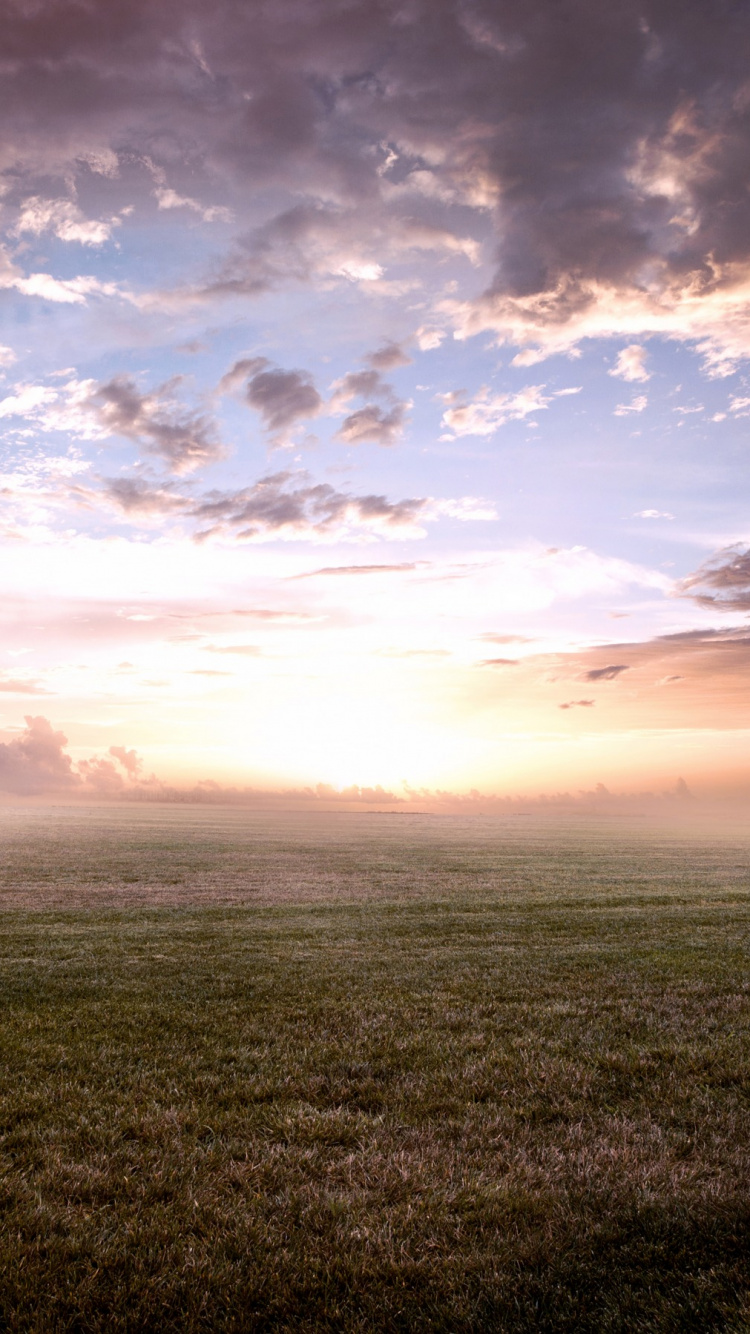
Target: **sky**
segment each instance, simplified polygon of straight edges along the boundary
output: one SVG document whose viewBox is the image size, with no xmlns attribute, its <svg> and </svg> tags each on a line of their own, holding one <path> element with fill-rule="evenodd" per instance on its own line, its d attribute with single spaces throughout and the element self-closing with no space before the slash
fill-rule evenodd
<svg viewBox="0 0 750 1334">
<path fill-rule="evenodd" d="M 0 790 L 11 797 L 55 793 L 114 796 L 192 789 L 414 794 L 672 790 L 681 778 L 696 795 L 750 791 L 750 529 L 746 463 L 750 399 L 750 7 L 736 0 L 218 0 L 4 0 L 0 88 L 4 110 L 0 144 L 0 573 Z"/>
</svg>

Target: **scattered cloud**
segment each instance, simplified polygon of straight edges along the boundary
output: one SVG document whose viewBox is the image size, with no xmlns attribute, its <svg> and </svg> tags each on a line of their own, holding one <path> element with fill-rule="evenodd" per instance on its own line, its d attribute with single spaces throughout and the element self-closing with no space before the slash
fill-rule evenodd
<svg viewBox="0 0 750 1334">
<path fill-rule="evenodd" d="M 187 473 L 216 460 L 223 452 L 216 437 L 214 425 L 204 414 L 183 409 L 176 400 L 175 391 L 182 382 L 178 376 L 147 393 L 142 393 L 132 379 L 123 375 L 98 386 L 91 395 L 91 403 L 101 426 L 108 435 L 120 435 L 133 441 L 148 453 L 156 455 L 177 475 Z"/>
<path fill-rule="evenodd" d="M 750 549 L 740 546 L 735 546 L 719 551 L 695 571 L 680 581 L 677 591 L 692 598 L 702 605 L 731 611 L 740 610 L 750 610 Z"/>
<path fill-rule="evenodd" d="M 562 710 L 568 710 L 574 708 L 591 708 L 595 706 L 595 701 L 588 699 L 580 699 L 559 704 L 558 707 Z"/>
<path fill-rule="evenodd" d="M 107 221 L 86 219 L 78 206 L 71 200 L 63 198 L 49 199 L 33 196 L 24 200 L 18 219 L 11 234 L 18 236 L 29 234 L 39 236 L 48 231 L 64 242 L 76 242 L 89 246 L 99 246 L 111 239 L 113 229 L 120 225 L 121 220 L 115 216 Z"/>
<path fill-rule="evenodd" d="M 405 421 L 405 405 L 398 404 L 387 410 L 379 405 L 369 404 L 347 415 L 336 433 L 336 438 L 346 445 L 359 445 L 365 443 L 372 443 L 386 447 L 394 445 L 400 439 Z"/>
<path fill-rule="evenodd" d="M 614 415 L 622 417 L 633 413 L 637 414 L 643 412 L 648 405 L 648 399 L 646 395 L 640 395 L 632 399 L 629 404 L 618 404 L 614 411 Z"/>
<path fill-rule="evenodd" d="M 538 0 L 509 16 L 485 6 L 479 15 L 452 1 L 431 16 L 430 42 L 423 41 L 418 10 L 351 0 L 344 24 L 337 9 L 316 1 L 290 14 L 274 6 L 240 12 L 230 0 L 220 0 L 208 10 L 191 0 L 180 7 L 129 8 L 117 30 L 101 5 L 90 28 L 51 21 L 44 27 L 29 7 L 14 5 L 6 18 L 5 41 L 13 56 L 2 73 L 8 129 L 2 162 L 37 183 L 22 206 L 77 205 L 44 197 L 45 182 L 84 176 L 91 194 L 118 180 L 124 162 L 145 166 L 142 188 L 165 213 L 187 211 L 200 223 L 229 215 L 200 201 L 220 180 L 228 183 L 240 217 L 261 197 L 282 198 L 279 214 L 236 239 L 203 291 L 229 295 L 261 293 L 277 283 L 349 281 L 383 291 L 389 263 L 424 254 L 426 280 L 443 282 L 443 263 L 493 264 L 479 292 L 451 294 L 438 315 L 462 337 L 490 330 L 498 342 L 515 344 L 537 359 L 596 335 L 634 339 L 661 336 L 697 342 L 713 374 L 726 374 L 750 348 L 748 203 L 736 183 L 746 164 L 748 16 L 740 5 L 720 25 L 706 12 L 614 6 L 593 17 L 585 7 L 565 15 Z M 52 299 L 83 299 L 61 285 Z"/>
<path fill-rule="evenodd" d="M 410 538 L 424 536 L 423 522 L 428 504 L 427 499 L 413 499 L 391 502 L 381 495 L 352 496 L 324 483 L 313 483 L 306 473 L 284 471 L 264 477 L 251 486 L 231 493 L 211 492 L 192 507 L 191 515 L 200 525 L 199 536 L 203 538 L 225 533 L 244 541 L 289 540 L 332 541 L 337 540 L 372 540 L 378 536 Z"/>
<path fill-rule="evenodd" d="M 324 405 L 308 371 L 275 369 L 264 356 L 239 360 L 223 377 L 219 387 L 221 391 L 233 390 L 243 386 L 245 399 L 261 416 L 264 426 L 276 445 L 291 445 L 296 426 L 302 421 L 316 416 Z"/>
<path fill-rule="evenodd" d="M 552 397 L 543 393 L 544 385 L 531 385 L 517 392 L 494 395 L 485 387 L 472 400 L 466 401 L 463 390 L 454 395 L 455 403 L 444 411 L 441 422 L 448 432 L 441 438 L 451 440 L 466 436 L 491 436 L 501 427 L 511 421 L 522 420 L 548 407 Z"/>
<path fill-rule="evenodd" d="M 584 679 L 588 681 L 605 681 L 614 680 L 624 672 L 629 670 L 629 665 L 625 664 L 616 664 L 588 670 L 584 675 Z"/>
<path fill-rule="evenodd" d="M 613 368 L 609 371 L 610 375 L 627 381 L 646 382 L 652 377 L 646 368 L 647 352 L 646 348 L 637 344 L 631 344 L 620 351 Z"/>
<path fill-rule="evenodd" d="M 0 791 L 26 796 L 52 790 L 61 790 L 74 787 L 80 780 L 74 772 L 72 760 L 66 753 L 67 737 L 60 731 L 55 731 L 45 717 L 26 715 L 26 729 L 8 743 L 0 743 Z"/>
<path fill-rule="evenodd" d="M 388 342 L 366 356 L 365 360 L 377 371 L 386 372 L 411 363 L 411 359 L 399 343 Z"/>
<path fill-rule="evenodd" d="M 113 745 L 109 747 L 109 754 L 116 759 L 129 777 L 136 778 L 142 769 L 143 763 L 137 752 L 133 749 L 129 750 L 123 746 Z"/>
<path fill-rule="evenodd" d="M 334 383 L 330 406 L 332 412 L 345 411 L 353 399 L 376 400 L 380 402 L 365 402 L 364 406 L 348 413 L 336 434 L 336 438 L 346 444 L 353 445 L 372 443 L 383 446 L 392 446 L 400 439 L 410 404 L 397 398 L 391 386 L 384 380 L 380 370 L 374 368 L 349 373 Z"/>
</svg>

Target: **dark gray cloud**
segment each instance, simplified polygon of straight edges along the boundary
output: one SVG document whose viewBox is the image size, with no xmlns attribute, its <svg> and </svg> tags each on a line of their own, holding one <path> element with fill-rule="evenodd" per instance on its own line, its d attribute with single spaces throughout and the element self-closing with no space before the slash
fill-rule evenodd
<svg viewBox="0 0 750 1334">
<path fill-rule="evenodd" d="M 274 369 L 260 372 L 249 381 L 247 388 L 247 400 L 260 413 L 269 432 L 277 436 L 286 432 L 300 420 L 312 417 L 321 409 L 322 401 L 312 382 L 312 378 L 304 371 Z"/>
<path fill-rule="evenodd" d="M 615 664 L 592 669 L 586 672 L 583 679 L 590 681 L 607 681 L 615 679 L 624 672 L 629 670 L 629 666 L 625 664 Z"/>
<path fill-rule="evenodd" d="M 733 547 L 717 553 L 694 572 L 681 581 L 679 590 L 702 605 L 722 609 L 744 611 L 750 610 L 750 549 L 742 547 Z"/>
<path fill-rule="evenodd" d="M 401 345 L 393 342 L 389 342 L 367 355 L 366 360 L 374 369 L 386 372 L 411 363 L 411 358 L 406 354 Z"/>
<path fill-rule="evenodd" d="M 410 499 L 392 502 L 382 495 L 353 496 L 337 490 L 329 484 L 312 482 L 306 474 L 284 471 L 262 478 L 252 486 L 230 493 L 211 492 L 191 509 L 191 516 L 200 524 L 199 537 L 205 537 L 220 532 L 230 533 L 242 540 L 274 536 L 282 538 L 344 536 L 349 532 L 371 531 L 394 535 L 414 532 L 428 504 L 427 499 Z"/>
<path fill-rule="evenodd" d="M 357 398 L 367 400 L 376 399 L 380 402 L 365 402 L 364 406 L 347 413 L 336 434 L 336 438 L 349 445 L 373 443 L 383 446 L 391 446 L 399 440 L 405 423 L 408 404 L 398 399 L 392 388 L 377 369 L 368 369 L 348 373 L 334 384 L 330 407 L 335 411 L 346 407 Z"/>
<path fill-rule="evenodd" d="M 209 216 L 218 196 L 250 220 L 204 290 L 250 293 L 322 273 L 366 278 L 376 264 L 408 254 L 475 257 L 470 247 L 481 240 L 495 271 L 482 296 L 465 300 L 458 315 L 466 328 L 493 327 L 502 335 L 581 333 L 606 305 L 617 328 L 616 295 L 626 296 L 650 318 L 680 336 L 701 331 L 693 316 L 681 315 L 680 296 L 689 292 L 696 308 L 740 288 L 750 255 L 750 97 L 747 90 L 750 8 L 733 0 L 623 0 L 607 5 L 584 0 L 284 0 L 272 5 L 129 0 L 115 6 L 105 0 L 42 0 L 5 5 L 0 79 L 6 132 L 1 161 L 11 170 L 10 226 L 14 201 L 61 199 L 60 183 L 75 173 L 78 205 L 90 219 L 111 196 L 156 195 L 154 165 L 162 174 L 161 207 L 174 190 Z M 283 199 L 274 218 L 258 218 L 259 199 Z"/>
<path fill-rule="evenodd" d="M 175 514 L 185 509 L 187 503 L 184 497 L 166 487 L 155 487 L 143 479 L 118 477 L 103 479 L 103 493 L 110 500 L 124 513 L 133 516 L 145 516 L 164 517 L 170 514 Z"/>
<path fill-rule="evenodd" d="M 297 422 L 316 416 L 322 407 L 322 400 L 308 372 L 299 369 L 287 370 L 272 367 L 265 357 L 239 360 L 221 379 L 219 390 L 232 390 L 244 384 L 244 395 L 248 404 L 260 413 L 265 427 L 274 441 L 280 444 L 288 443 Z"/>
<path fill-rule="evenodd" d="M 403 404 L 398 404 L 387 410 L 378 405 L 370 404 L 347 415 L 336 434 L 336 438 L 349 445 L 372 443 L 386 447 L 394 445 L 400 438 L 405 420 L 405 408 Z"/>
<path fill-rule="evenodd" d="M 104 501 L 114 506 L 131 521 L 153 522 L 181 517 L 200 541 L 220 533 L 242 540 L 279 538 L 283 540 L 341 538 L 363 534 L 397 537 L 423 536 L 421 523 L 431 517 L 429 497 L 390 501 L 383 495 L 369 494 L 356 496 L 325 483 L 315 483 L 306 472 L 286 470 L 266 476 L 246 487 L 230 491 L 211 490 L 197 496 L 168 487 L 155 485 L 145 479 L 105 479 L 100 490 L 75 486 L 70 493 L 90 508 Z M 236 613 L 262 618 L 289 614 L 261 610 Z"/>
<path fill-rule="evenodd" d="M 203 414 L 184 410 L 175 400 L 175 391 L 181 382 L 178 376 L 150 392 L 142 393 L 133 380 L 125 376 L 118 376 L 94 390 L 90 402 L 101 426 L 109 434 L 121 435 L 131 440 L 148 453 L 158 456 L 175 474 L 184 474 L 215 460 L 222 454 L 213 423 Z"/>
</svg>

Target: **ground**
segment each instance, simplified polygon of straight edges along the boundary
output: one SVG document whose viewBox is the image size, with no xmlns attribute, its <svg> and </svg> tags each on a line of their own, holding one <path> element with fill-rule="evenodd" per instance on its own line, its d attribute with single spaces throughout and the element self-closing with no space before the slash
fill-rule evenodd
<svg viewBox="0 0 750 1334">
<path fill-rule="evenodd" d="M 5 811 L 0 821 L 0 1326 L 10 1331 L 592 1331 L 749 1331 L 750 1318 L 750 839 L 741 829 L 661 828 L 636 820 L 292 815 L 164 808 L 67 810 Z"/>
</svg>

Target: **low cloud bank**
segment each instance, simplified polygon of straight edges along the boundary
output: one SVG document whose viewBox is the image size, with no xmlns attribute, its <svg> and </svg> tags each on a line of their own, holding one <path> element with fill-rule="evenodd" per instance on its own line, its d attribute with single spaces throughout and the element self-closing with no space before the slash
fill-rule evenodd
<svg viewBox="0 0 750 1334">
<path fill-rule="evenodd" d="M 479 792 L 459 793 L 446 790 L 406 787 L 398 793 L 385 788 L 354 785 L 340 789 L 327 784 L 275 790 L 246 786 L 228 786 L 209 779 L 181 787 L 163 782 L 154 775 L 143 776 L 143 761 L 134 749 L 112 744 L 106 753 L 75 761 L 67 751 L 68 739 L 43 716 L 25 716 L 25 728 L 8 742 L 0 743 L 0 793 L 17 798 L 53 798 L 158 803 L 244 806 L 257 808 L 390 811 L 404 813 L 493 814 L 574 812 L 633 813 L 643 810 L 668 812 L 694 806 L 695 799 L 682 778 L 667 790 L 614 794 L 599 782 L 594 789 L 529 796 L 501 796 Z"/>
</svg>

